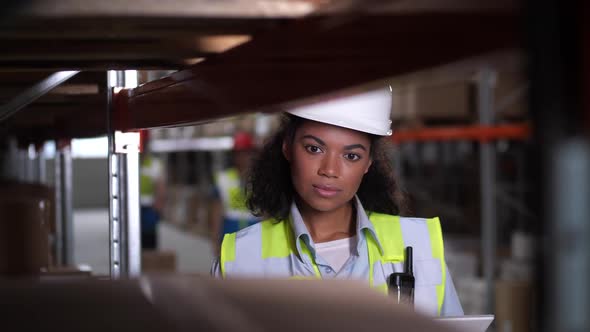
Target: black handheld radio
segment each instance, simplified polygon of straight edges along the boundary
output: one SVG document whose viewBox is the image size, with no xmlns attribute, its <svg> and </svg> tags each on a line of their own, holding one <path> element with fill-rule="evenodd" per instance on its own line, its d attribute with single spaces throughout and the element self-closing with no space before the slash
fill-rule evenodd
<svg viewBox="0 0 590 332">
<path fill-rule="evenodd" d="M 405 251 L 404 271 L 393 273 L 389 276 L 388 284 L 389 294 L 395 298 L 398 304 L 405 304 L 413 307 L 414 299 L 415 279 L 413 275 L 413 266 L 412 247 L 408 246 Z"/>
</svg>

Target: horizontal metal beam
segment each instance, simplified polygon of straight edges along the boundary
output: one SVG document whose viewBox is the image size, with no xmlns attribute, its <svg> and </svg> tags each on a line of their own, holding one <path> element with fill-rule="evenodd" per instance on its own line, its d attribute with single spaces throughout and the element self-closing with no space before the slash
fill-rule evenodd
<svg viewBox="0 0 590 332">
<path fill-rule="evenodd" d="M 305 99 L 360 85 L 443 65 L 502 50 L 519 48 L 519 16 L 510 14 L 435 14 L 388 16 L 359 16 L 343 20 L 327 17 L 312 17 L 290 22 L 279 28 L 254 36 L 252 41 L 161 80 L 148 83 L 119 96 L 125 99 L 116 110 L 125 113 L 121 117 L 130 120 L 116 127 L 121 130 L 192 124 L 247 112 L 280 110 Z M 174 112 L 163 112 L 162 109 L 174 109 Z"/>
<path fill-rule="evenodd" d="M 94 39 L 84 38 L 68 40 L 56 39 L 52 40 L 36 39 L 10 39 L 6 40 L 0 39 L 4 43 L 9 43 L 8 46 L 3 47 L 0 56 L 0 62 L 11 61 L 50 61 L 54 60 L 69 61 L 102 61 L 114 59 L 122 60 L 181 59 L 207 56 L 225 50 L 219 46 L 229 43 L 222 36 L 202 37 L 173 40 L 165 39 L 104 39 Z M 231 41 L 233 36 L 227 36 L 226 39 Z"/>
<path fill-rule="evenodd" d="M 14 19 L 0 22 L 0 39 L 8 41 L 2 47 L 7 49 L 9 40 L 37 40 L 41 39 L 54 40 L 99 39 L 121 40 L 130 39 L 139 40 L 169 38 L 180 39 L 216 35 L 250 34 L 275 28 L 290 19 L 224 17 L 220 18 L 213 17 L 189 18 L 160 16 L 156 17 L 122 17 L 116 18 L 104 17 L 80 17 L 38 18 L 23 20 Z"/>
<path fill-rule="evenodd" d="M 94 1 L 90 0 L 45 0 L 43 1 L 29 1 L 24 5 L 17 6 L 19 15 L 30 17 L 56 17 L 60 18 L 77 17 L 165 17 L 188 18 L 233 17 L 263 17 L 276 18 L 283 17 L 296 18 L 308 15 L 312 13 L 323 14 L 388 13 L 445 12 L 459 12 L 476 11 L 483 12 L 514 11 L 520 8 L 521 2 L 517 0 L 482 0 L 478 1 L 466 0 L 440 1 L 399 1 L 383 0 L 371 1 L 357 0 L 335 1 L 299 0 L 279 0 L 265 1 L 243 0 L 210 1 L 204 0 L 170 0 L 166 1 L 136 0 L 130 3 L 125 1 L 113 0 Z"/>
<path fill-rule="evenodd" d="M 178 60 L 170 59 L 156 59 L 146 60 L 140 59 L 124 60 L 115 58 L 110 60 L 28 60 L 0 61 L 0 71 L 9 70 L 22 70 L 26 71 L 37 70 L 57 70 L 61 71 L 66 70 L 101 71 L 112 70 L 127 70 L 131 69 L 142 70 L 178 70 L 186 67 L 188 65 Z"/>
<path fill-rule="evenodd" d="M 280 0 L 268 1 L 234 0 L 228 1 L 184 0 L 155 1 L 149 0 L 136 0 L 132 2 L 113 0 L 94 1 L 90 0 L 47 0 L 45 1 L 30 1 L 25 5 L 19 6 L 16 15 L 26 17 L 55 17 L 59 18 L 76 17 L 109 17 L 113 18 L 126 17 L 166 17 L 189 18 L 224 17 L 291 17 L 296 18 L 312 13 L 317 7 L 314 1 L 304 0 Z"/>
<path fill-rule="evenodd" d="M 209 137 L 199 138 L 177 139 L 155 139 L 150 142 L 150 150 L 155 153 L 190 151 L 218 151 L 231 150 L 233 147 L 233 138 L 230 136 L 224 136 L 220 137 Z"/>
<path fill-rule="evenodd" d="M 7 103 L 0 107 L 0 122 L 4 121 L 9 118 L 20 110 L 33 102 L 78 73 L 80 71 L 62 71 L 51 74 L 51 75 L 15 97 Z"/>
<path fill-rule="evenodd" d="M 398 143 L 421 141 L 462 141 L 466 140 L 473 141 L 478 141 L 483 143 L 501 139 L 520 140 L 528 140 L 531 136 L 531 127 L 526 123 L 520 123 L 516 124 L 488 125 L 448 126 L 408 130 L 399 130 L 395 132 L 392 137 L 393 142 Z"/>
</svg>

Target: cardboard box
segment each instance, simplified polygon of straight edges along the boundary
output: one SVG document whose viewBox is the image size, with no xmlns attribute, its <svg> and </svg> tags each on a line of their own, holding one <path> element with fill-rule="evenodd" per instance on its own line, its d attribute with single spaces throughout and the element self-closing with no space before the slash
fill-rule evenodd
<svg viewBox="0 0 590 332">
<path fill-rule="evenodd" d="M 392 120 L 411 124 L 415 119 L 428 120 L 477 120 L 476 87 L 474 83 L 465 77 L 463 81 L 449 82 L 437 84 L 428 84 L 426 78 L 416 80 L 415 85 L 410 83 L 396 86 L 393 91 Z M 519 72 L 501 72 L 497 75 L 493 91 L 497 119 L 510 118 L 524 118 L 527 114 L 527 85 L 526 77 Z"/>
<path fill-rule="evenodd" d="M 171 251 L 163 251 L 143 250 L 142 253 L 141 263 L 142 265 L 142 272 L 176 272 L 176 253 Z"/>
<path fill-rule="evenodd" d="M 526 281 L 498 281 L 496 284 L 496 293 L 495 316 L 496 332 L 527 332 L 531 331 L 532 294 L 532 286 L 530 282 Z"/>
<path fill-rule="evenodd" d="M 0 183 L 0 275 L 38 275 L 42 268 L 49 267 L 49 233 L 55 218 L 53 207 L 53 193 L 49 187 L 33 184 L 11 183 Z"/>
<path fill-rule="evenodd" d="M 470 103 L 470 92 L 468 82 L 459 82 L 442 85 L 424 86 L 406 86 L 394 89 L 392 99 L 393 103 L 392 108 L 392 119 L 396 121 L 412 121 L 412 119 L 468 119 L 473 116 Z"/>
<path fill-rule="evenodd" d="M 40 278 L 43 281 L 72 280 L 90 278 L 92 277 L 92 271 L 85 266 L 84 267 L 78 266 L 63 266 L 61 267 L 50 267 L 47 269 L 42 271 Z"/>
</svg>

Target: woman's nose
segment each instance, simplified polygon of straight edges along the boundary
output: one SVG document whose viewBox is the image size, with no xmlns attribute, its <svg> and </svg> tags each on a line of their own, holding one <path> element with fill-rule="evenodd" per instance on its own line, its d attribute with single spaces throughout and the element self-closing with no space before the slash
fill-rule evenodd
<svg viewBox="0 0 590 332">
<path fill-rule="evenodd" d="M 330 155 L 326 155 L 322 160 L 318 173 L 319 175 L 324 176 L 336 178 L 339 177 L 340 173 L 340 168 L 339 161 L 337 156 Z"/>
</svg>

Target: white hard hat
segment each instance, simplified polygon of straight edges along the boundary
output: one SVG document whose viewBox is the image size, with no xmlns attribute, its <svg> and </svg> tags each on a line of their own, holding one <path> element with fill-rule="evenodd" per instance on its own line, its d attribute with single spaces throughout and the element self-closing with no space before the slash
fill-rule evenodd
<svg viewBox="0 0 590 332">
<path fill-rule="evenodd" d="M 388 88 L 348 96 L 294 108 L 286 112 L 299 117 L 315 121 L 334 125 L 376 135 L 385 136 L 392 135 L 390 115 L 392 100 L 390 89 Z"/>
</svg>

